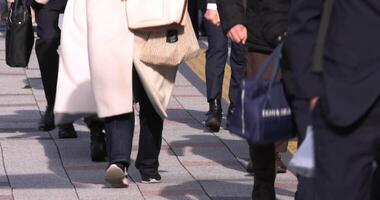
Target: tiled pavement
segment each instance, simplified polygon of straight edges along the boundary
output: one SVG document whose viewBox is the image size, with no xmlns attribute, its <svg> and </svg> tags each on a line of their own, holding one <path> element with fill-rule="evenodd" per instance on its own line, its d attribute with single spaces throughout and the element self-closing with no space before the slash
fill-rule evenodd
<svg viewBox="0 0 380 200">
<path fill-rule="evenodd" d="M 237 200 L 250 199 L 253 182 L 253 177 L 246 173 L 244 167 L 248 159 L 248 148 L 245 141 L 222 130 L 218 133 L 209 133 L 203 124 L 204 114 L 208 108 L 204 98 L 205 87 L 202 81 L 185 65 L 181 66 L 177 77 L 176 84 L 169 108 L 169 119 L 165 120 L 164 131 L 164 139 L 160 159 L 160 172 L 163 177 L 162 183 L 151 185 L 142 184 L 136 168 L 132 165 L 129 171 L 131 178 L 131 186 L 126 189 L 111 189 L 103 180 L 106 163 L 95 163 L 90 161 L 89 148 L 89 132 L 82 122 L 78 122 L 74 125 L 79 132 L 79 138 L 63 140 L 57 138 L 57 132 L 41 132 L 36 129 L 38 121 L 45 107 L 45 101 L 35 54 L 32 55 L 29 69 L 12 69 L 6 66 L 5 61 L 4 38 L 0 38 L 0 192 L 0 200 L 43 199 L 49 200 L 62 199 L 68 200 L 73 199 L 128 199 L 132 200 L 145 199 L 206 199 Z M 276 186 L 278 198 L 282 200 L 293 199 L 297 182 L 295 176 L 289 172 L 277 176 Z M 132 159 L 136 157 L 139 131 L 137 119 Z"/>
</svg>

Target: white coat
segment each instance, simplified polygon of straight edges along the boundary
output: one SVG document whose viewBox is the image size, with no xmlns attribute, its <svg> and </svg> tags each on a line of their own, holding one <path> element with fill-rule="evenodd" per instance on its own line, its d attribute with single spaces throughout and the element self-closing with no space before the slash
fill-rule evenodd
<svg viewBox="0 0 380 200">
<path fill-rule="evenodd" d="M 134 64 L 143 86 L 157 113 L 163 118 L 167 117 L 166 111 L 174 85 L 177 67 L 155 66 L 149 66 L 139 61 L 139 54 L 146 37 L 145 33 L 134 34 L 128 29 L 125 8 L 125 1 L 115 0 L 68 0 L 64 16 L 61 35 L 60 62 L 55 107 L 56 124 L 62 124 L 90 114 L 97 114 L 102 118 L 133 112 L 132 68 Z"/>
</svg>

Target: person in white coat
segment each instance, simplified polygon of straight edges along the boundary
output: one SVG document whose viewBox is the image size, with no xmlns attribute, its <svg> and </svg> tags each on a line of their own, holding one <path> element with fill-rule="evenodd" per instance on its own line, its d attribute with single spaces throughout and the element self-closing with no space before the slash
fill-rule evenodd
<svg viewBox="0 0 380 200">
<path fill-rule="evenodd" d="M 67 120 L 95 114 L 104 119 L 106 134 L 106 145 L 109 164 L 104 178 L 114 187 L 128 187 L 128 178 L 127 173 L 131 160 L 132 141 L 134 132 L 135 118 L 133 104 L 139 102 L 139 112 L 140 126 L 139 147 L 135 165 L 139 169 L 143 183 L 156 183 L 162 181 L 158 170 L 163 128 L 163 121 L 167 116 L 166 111 L 174 84 L 176 73 L 178 68 L 174 66 L 156 66 L 148 65 L 140 61 L 141 47 L 145 44 L 148 33 L 132 33 L 128 28 L 125 6 L 126 1 L 112 0 L 69 0 L 66 8 L 62 31 L 61 49 L 62 53 L 62 66 L 68 66 L 62 68 L 59 73 L 57 92 L 57 100 L 54 111 L 60 117 L 55 120 L 62 124 Z M 72 68 L 69 63 L 77 63 L 76 68 Z M 65 34 L 71 34 L 71 39 L 66 39 Z"/>
</svg>

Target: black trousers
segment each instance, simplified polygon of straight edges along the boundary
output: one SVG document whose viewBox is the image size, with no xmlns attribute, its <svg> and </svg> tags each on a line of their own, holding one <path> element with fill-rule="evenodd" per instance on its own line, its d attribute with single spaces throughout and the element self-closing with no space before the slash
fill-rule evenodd
<svg viewBox="0 0 380 200">
<path fill-rule="evenodd" d="M 250 156 L 252 161 L 254 174 L 254 185 L 252 195 L 252 199 L 257 200 L 275 200 L 275 188 L 274 186 L 276 174 L 275 165 L 275 147 L 274 143 L 270 144 L 255 144 L 249 143 L 250 152 Z"/>
<path fill-rule="evenodd" d="M 163 120 L 155 110 L 148 97 L 140 81 L 136 72 L 134 71 L 133 77 L 134 97 L 139 102 L 140 108 L 139 116 L 140 122 L 140 131 L 138 153 L 135 164 L 140 171 L 142 173 L 146 174 L 153 173 L 158 170 L 159 165 L 159 161 L 158 159 L 161 147 L 163 126 Z M 128 165 L 130 164 L 130 158 L 132 147 L 132 142 L 134 130 L 134 112 L 117 116 L 109 117 L 105 119 L 106 141 L 108 157 L 110 163 L 122 162 Z"/>
<path fill-rule="evenodd" d="M 206 20 L 204 20 L 205 27 L 206 33 L 208 37 L 208 48 L 206 52 L 206 76 L 207 96 L 207 100 L 209 101 L 221 98 L 223 85 L 224 71 L 228 55 L 228 39 L 222 30 L 221 26 L 216 26 L 212 24 Z M 245 50 L 244 46 L 231 42 L 231 55 L 230 59 L 231 71 L 232 72 L 231 76 L 229 92 L 229 98 L 231 103 L 234 104 L 238 94 L 237 95 L 239 85 L 244 76 L 246 64 L 245 54 Z"/>
<path fill-rule="evenodd" d="M 314 132 L 316 160 L 316 168 L 315 175 L 313 179 L 313 185 L 308 189 L 313 191 L 315 200 L 335 200 L 339 199 L 350 200 L 370 200 L 370 194 L 371 182 L 373 175 L 373 164 L 376 158 L 376 150 L 378 146 L 380 138 L 380 101 L 379 101 L 363 119 L 352 126 L 345 128 L 332 127 L 326 120 L 320 104 L 318 104 L 312 114 Z"/>
<path fill-rule="evenodd" d="M 193 27 L 195 33 L 197 38 L 198 38 L 199 34 L 199 28 L 198 11 L 198 1 L 196 0 L 189 0 L 188 3 L 188 11 Z"/>
<path fill-rule="evenodd" d="M 41 75 L 43 85 L 48 106 L 54 107 L 58 73 L 59 57 L 57 52 L 60 42 L 60 30 L 58 26 L 58 23 L 60 11 L 51 7 L 49 3 L 46 3 L 38 12 L 36 20 L 38 24 L 37 29 L 37 33 L 39 37 L 36 41 L 36 45 L 35 48 L 37 57 L 39 64 Z"/>
</svg>

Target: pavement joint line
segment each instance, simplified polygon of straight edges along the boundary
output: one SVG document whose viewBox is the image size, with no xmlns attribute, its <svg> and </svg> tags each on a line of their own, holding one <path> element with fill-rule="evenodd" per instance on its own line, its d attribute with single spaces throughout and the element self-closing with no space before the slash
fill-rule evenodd
<svg viewBox="0 0 380 200">
<path fill-rule="evenodd" d="M 11 93 L 0 93 L 0 97 L 4 97 L 15 96 L 33 96 L 33 94 L 31 93 L 13 93 L 15 94 Z"/>
<path fill-rule="evenodd" d="M 36 106 L 36 104 L 35 104 L 29 103 L 31 104 L 0 104 L 0 107 L 4 107 L 2 108 L 7 107 L 29 107 Z"/>
<path fill-rule="evenodd" d="M 171 147 L 169 142 L 166 140 L 164 134 L 162 138 L 162 139 L 168 146 L 171 152 L 175 157 L 178 162 L 182 167 L 192 178 L 201 188 L 204 194 L 211 200 L 212 200 L 212 198 L 210 194 L 209 195 L 205 188 L 200 181 L 196 179 L 194 175 L 190 172 L 190 170 L 186 168 L 186 167 L 181 161 L 179 157 L 172 147 Z M 184 109 L 188 115 L 189 114 L 188 112 L 182 104 L 178 100 L 174 95 L 173 97 L 183 111 Z"/>
<path fill-rule="evenodd" d="M 9 185 L 10 186 L 11 194 L 11 199 L 14 199 L 14 194 L 13 187 L 11 185 L 9 177 L 7 172 L 6 165 L 4 157 L 4 153 L 2 144 L 0 141 L 0 145 L 1 157 L 3 165 L 3 169 Z"/>
<path fill-rule="evenodd" d="M 67 179 L 73 188 L 76 196 L 78 200 L 80 200 L 79 195 L 77 189 L 75 185 L 71 179 L 68 172 L 65 167 L 62 157 L 62 156 L 57 143 L 53 136 L 51 135 L 51 131 L 47 131 L 48 134 L 52 140 L 51 140 L 53 143 L 56 149 L 58 156 L 59 160 L 67 178 Z M 38 107 L 38 100 L 34 94 L 34 92 L 33 88 L 29 88 L 34 96 L 35 102 L 37 105 Z M 31 84 L 31 83 L 27 74 L 25 70 L 24 69 L 24 73 L 27 81 L 30 86 Z M 40 114 L 42 118 L 42 115 L 41 111 L 40 109 Z"/>
</svg>

